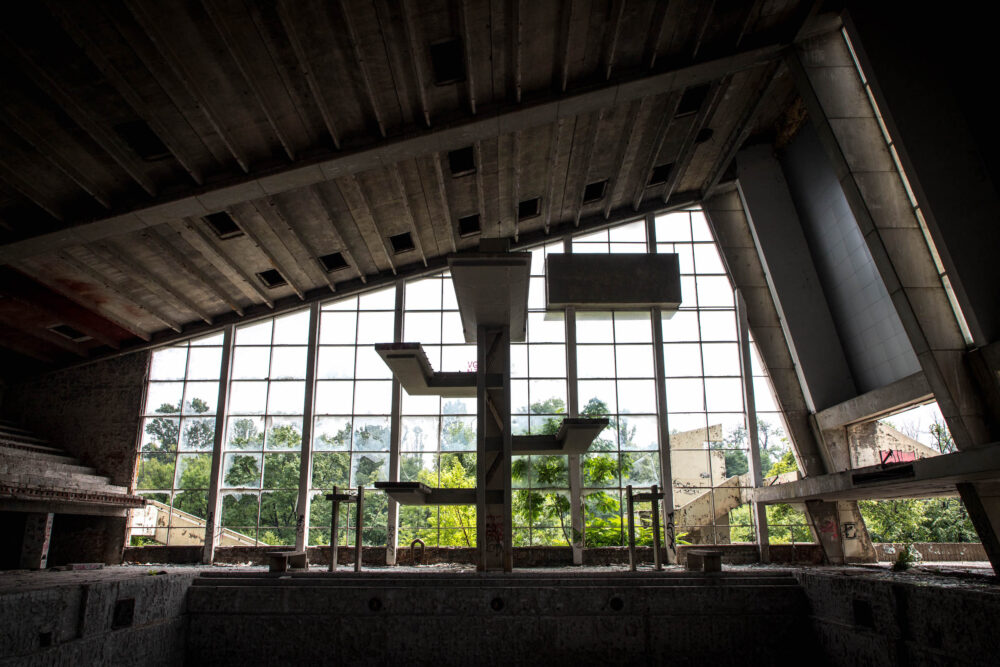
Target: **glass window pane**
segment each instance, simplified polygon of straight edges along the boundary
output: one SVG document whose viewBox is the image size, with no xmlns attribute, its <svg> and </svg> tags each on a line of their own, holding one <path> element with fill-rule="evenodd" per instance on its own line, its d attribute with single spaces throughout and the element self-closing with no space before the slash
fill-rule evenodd
<svg viewBox="0 0 1000 667">
<path fill-rule="evenodd" d="M 219 379 L 221 371 L 222 347 L 194 347 L 190 349 L 188 366 L 187 379 L 194 380 Z"/>
<path fill-rule="evenodd" d="M 597 416 L 605 414 L 611 414 L 617 412 L 616 388 L 614 380 L 582 380 L 578 382 L 579 408 L 581 416 Z"/>
<path fill-rule="evenodd" d="M 373 379 L 377 379 L 382 378 L 391 379 L 392 374 L 389 368 L 376 351 L 373 345 L 357 346 L 357 355 L 355 376 L 358 378 Z"/>
<path fill-rule="evenodd" d="M 717 412 L 734 411 L 743 411 L 742 382 L 737 378 L 705 378 L 705 390 L 708 410 Z"/>
<path fill-rule="evenodd" d="M 144 420 L 143 431 L 141 441 L 141 451 L 148 452 L 156 452 L 175 451 L 178 443 L 179 429 L 179 418 L 153 417 Z"/>
<path fill-rule="evenodd" d="M 266 406 L 268 382 L 264 381 L 233 381 L 230 386 L 229 411 L 233 414 L 263 414 Z"/>
<path fill-rule="evenodd" d="M 189 414 L 214 414 L 216 410 L 216 405 L 218 398 L 219 382 L 187 382 L 185 388 L 184 413 Z"/>
<path fill-rule="evenodd" d="M 302 414 L 304 405 L 305 383 L 301 381 L 280 381 L 271 383 L 268 399 L 268 414 Z"/>
<path fill-rule="evenodd" d="M 317 379 L 342 379 L 354 377 L 355 355 L 355 347 L 349 346 L 325 347 L 319 347 L 317 366 Z"/>
<path fill-rule="evenodd" d="M 649 312 L 619 312 L 614 314 L 614 330 L 616 343 L 645 343 L 652 342 L 651 318 Z"/>
<path fill-rule="evenodd" d="M 733 288 L 726 276 L 698 276 L 696 280 L 698 293 L 698 303 L 700 307 L 734 307 Z"/>
<path fill-rule="evenodd" d="M 388 414 L 391 409 L 391 391 L 392 385 L 391 381 L 357 381 L 355 389 L 354 414 Z"/>
<path fill-rule="evenodd" d="M 608 230 L 609 240 L 613 243 L 617 242 L 622 243 L 633 243 L 646 244 L 646 238 L 645 221 L 640 220 L 635 222 L 614 227 Z"/>
<path fill-rule="evenodd" d="M 300 455 L 296 453 L 268 453 L 264 455 L 263 489 L 297 489 L 299 480 L 299 467 Z"/>
<path fill-rule="evenodd" d="M 157 413 L 164 414 L 180 412 L 184 382 L 150 382 L 148 386 L 146 404 L 147 414 Z"/>
<path fill-rule="evenodd" d="M 259 450 L 263 448 L 264 438 L 264 419 L 260 417 L 230 417 L 228 421 L 227 441 L 226 449 L 252 450 Z"/>
<path fill-rule="evenodd" d="M 305 378 L 307 347 L 273 347 L 270 374 L 271 379 L 292 379 Z"/>
<path fill-rule="evenodd" d="M 211 469 L 211 453 L 200 453 L 198 454 L 180 454 L 177 458 L 176 475 L 174 488 L 181 489 L 208 489 Z"/>
<path fill-rule="evenodd" d="M 352 412 L 354 383 L 350 381 L 318 381 L 316 385 L 315 414 L 329 414 L 348 413 Z"/>
<path fill-rule="evenodd" d="M 529 345 L 529 362 L 530 374 L 535 377 L 566 377 L 565 345 Z"/>
<path fill-rule="evenodd" d="M 441 342 L 441 313 L 421 313 L 407 312 L 404 316 L 404 339 L 409 342 L 418 342 L 428 344 L 436 344 Z"/>
<path fill-rule="evenodd" d="M 228 488 L 259 488 L 262 460 L 262 454 L 231 453 L 224 456 L 223 465 L 223 485 Z"/>
<path fill-rule="evenodd" d="M 618 394 L 619 412 L 638 414 L 656 412 L 656 386 L 654 380 L 618 380 Z"/>
<path fill-rule="evenodd" d="M 714 241 L 707 222 L 703 212 L 699 211 L 691 211 L 692 239 L 695 241 Z"/>
<path fill-rule="evenodd" d="M 693 251 L 697 270 L 699 274 L 725 273 L 723 263 L 714 243 L 699 243 L 693 245 Z"/>
<path fill-rule="evenodd" d="M 448 451 L 475 450 L 477 441 L 477 426 L 475 417 L 445 416 L 442 421 L 441 438 L 441 450 Z"/>
<path fill-rule="evenodd" d="M 662 330 L 664 342 L 672 342 L 695 341 L 699 340 L 699 326 L 698 313 L 694 311 L 680 311 L 675 313 L 670 317 L 664 316 L 662 319 Z"/>
<path fill-rule="evenodd" d="M 176 456 L 171 453 L 142 453 L 139 458 L 137 474 L 137 490 L 171 490 L 174 478 L 175 460 Z"/>
<path fill-rule="evenodd" d="M 233 354 L 232 379 L 263 379 L 268 377 L 270 360 L 270 347 L 235 347 Z"/>
<path fill-rule="evenodd" d="M 302 310 L 291 314 L 274 318 L 274 334 L 273 345 L 305 345 L 308 341 L 310 310 Z"/>
<path fill-rule="evenodd" d="M 408 281 L 405 286 L 405 310 L 440 310 L 442 303 L 442 280 L 437 278 Z"/>
<path fill-rule="evenodd" d="M 359 300 L 359 309 L 363 311 L 366 310 L 385 310 L 392 311 L 395 307 L 395 287 L 389 287 L 360 295 Z"/>
<path fill-rule="evenodd" d="M 268 345 L 271 343 L 272 321 L 269 319 L 262 322 L 236 328 L 235 344 L 239 346 L 246 345 Z"/>
<path fill-rule="evenodd" d="M 682 379 L 672 378 L 666 382 L 667 403 L 668 409 L 672 412 L 695 412 L 705 410 L 703 381 L 699 379 Z"/>
<path fill-rule="evenodd" d="M 439 418 L 435 417 L 406 417 L 401 420 L 401 431 L 400 448 L 404 451 L 438 451 L 438 440 Z"/>
<path fill-rule="evenodd" d="M 350 450 L 352 430 L 352 418 L 347 416 L 316 417 L 313 447 L 317 450 L 336 450 L 345 451 Z"/>
<path fill-rule="evenodd" d="M 445 312 L 442 316 L 442 343 L 461 344 L 467 343 L 466 342 L 459 312 Z"/>
<path fill-rule="evenodd" d="M 151 356 L 149 379 L 154 381 L 161 380 L 179 380 L 184 379 L 186 371 L 187 353 L 187 346 L 165 348 L 154 351 Z"/>
<path fill-rule="evenodd" d="M 618 377 L 654 377 L 653 347 L 649 345 L 617 345 L 615 351 L 617 373 Z"/>
<path fill-rule="evenodd" d="M 211 451 L 214 445 L 215 417 L 206 417 L 204 418 L 185 418 L 182 424 L 181 429 L 180 450 Z"/>
<path fill-rule="evenodd" d="M 665 373 L 666 377 L 700 376 L 702 372 L 700 346 L 696 343 L 684 344 L 673 343 L 664 345 Z"/>
<path fill-rule="evenodd" d="M 552 342 L 561 343 L 565 341 L 565 320 L 563 312 L 528 312 L 528 341 L 533 343 L 544 342 Z"/>
<path fill-rule="evenodd" d="M 704 365 L 704 375 L 714 376 L 725 375 L 740 376 L 740 368 L 739 351 L 737 343 L 714 343 L 703 345 Z"/>
<path fill-rule="evenodd" d="M 358 451 L 388 451 L 390 444 L 390 430 L 388 417 L 359 417 L 354 419 L 353 450 Z"/>
<path fill-rule="evenodd" d="M 332 487 L 336 486 L 340 489 L 344 489 L 349 485 L 350 461 L 350 455 L 346 453 L 332 452 L 318 452 L 313 455 L 312 488 L 330 490 L 332 493 Z M 327 505 L 326 516 L 330 515 L 330 502 L 324 498 L 320 502 Z M 329 526 L 329 517 L 325 525 Z"/>
<path fill-rule="evenodd" d="M 429 415 L 438 414 L 441 404 L 441 400 L 438 396 L 420 395 L 411 396 L 404 389 L 402 392 L 401 413 L 409 415 Z"/>
<path fill-rule="evenodd" d="M 351 312 L 323 312 L 321 316 L 320 337 L 320 344 L 324 345 L 331 344 L 353 344 L 356 340 L 357 313 Z"/>
<path fill-rule="evenodd" d="M 292 449 L 297 450 L 301 449 L 302 423 L 302 418 L 284 418 L 276 417 L 271 419 L 265 442 L 265 448 L 271 450 Z"/>
<path fill-rule="evenodd" d="M 561 412 L 565 410 L 566 392 L 566 380 L 529 380 L 530 413 L 550 414 L 554 412 Z"/>
<path fill-rule="evenodd" d="M 654 416 L 631 416 L 619 418 L 619 445 L 622 450 L 658 450 L 658 419 Z"/>
<path fill-rule="evenodd" d="M 441 361 L 440 370 L 446 372 L 475 372 L 477 359 L 476 345 L 448 345 L 441 348 Z"/>
<path fill-rule="evenodd" d="M 703 340 L 708 341 L 737 341 L 737 334 L 734 310 L 719 312 L 700 312 L 702 335 Z"/>
<path fill-rule="evenodd" d="M 322 311 L 332 311 L 357 310 L 358 299 L 356 296 L 325 302 L 322 306 Z"/>
<path fill-rule="evenodd" d="M 655 232 L 657 242 L 682 242 L 691 240 L 690 217 L 688 212 L 677 212 L 655 217 Z"/>
<path fill-rule="evenodd" d="M 577 343 L 610 343 L 614 342 L 613 320 L 610 312 L 581 312 L 576 315 Z"/>
<path fill-rule="evenodd" d="M 375 481 L 388 481 L 389 454 L 379 453 L 352 454 L 351 487 L 364 486 L 371 488 Z"/>
<path fill-rule="evenodd" d="M 358 314 L 357 337 L 357 343 L 370 345 L 378 343 L 392 342 L 394 329 L 394 312 L 363 312 Z"/>
<path fill-rule="evenodd" d="M 577 372 L 579 378 L 615 378 L 615 350 L 613 345 L 577 345 Z"/>
</svg>

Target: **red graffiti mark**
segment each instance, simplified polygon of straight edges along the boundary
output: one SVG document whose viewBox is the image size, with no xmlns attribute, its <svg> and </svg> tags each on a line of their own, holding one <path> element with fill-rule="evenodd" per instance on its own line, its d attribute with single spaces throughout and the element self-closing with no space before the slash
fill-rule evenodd
<svg viewBox="0 0 1000 667">
<path fill-rule="evenodd" d="M 820 532 L 826 534 L 835 539 L 838 537 L 837 524 L 831 519 L 826 519 L 820 526 Z"/>
<path fill-rule="evenodd" d="M 880 459 L 882 464 L 910 462 L 916 460 L 915 452 L 906 452 L 898 450 L 888 449 L 890 450 L 880 450 Z"/>
</svg>

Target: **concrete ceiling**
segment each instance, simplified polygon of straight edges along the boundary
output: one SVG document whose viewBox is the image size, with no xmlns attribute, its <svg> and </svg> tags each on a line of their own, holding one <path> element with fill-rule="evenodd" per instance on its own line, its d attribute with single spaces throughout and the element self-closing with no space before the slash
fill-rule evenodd
<svg viewBox="0 0 1000 667">
<path fill-rule="evenodd" d="M 0 25 L 0 357 L 9 372 L 62 365 L 164 341 L 430 268 L 444 268 L 446 254 L 476 247 L 480 235 L 509 237 L 520 243 L 607 223 L 671 204 L 696 202 L 723 179 L 734 151 L 750 137 L 774 134 L 795 94 L 780 62 L 785 50 L 815 15 L 817 3 L 796 1 L 514 0 L 366 0 L 263 2 L 248 0 L 51 2 L 9 4 Z M 285 284 L 268 288 L 259 273 Z M 231 227 L 221 236 L 210 221 Z"/>
</svg>

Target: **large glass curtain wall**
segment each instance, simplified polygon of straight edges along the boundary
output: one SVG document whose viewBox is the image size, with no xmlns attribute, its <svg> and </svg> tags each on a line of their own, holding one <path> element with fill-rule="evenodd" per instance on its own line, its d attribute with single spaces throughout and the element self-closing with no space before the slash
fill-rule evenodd
<svg viewBox="0 0 1000 667">
<path fill-rule="evenodd" d="M 553 433 L 567 414 L 609 417 L 610 424 L 581 459 L 586 546 L 624 545 L 624 487 L 644 490 L 661 482 L 659 424 L 668 424 L 676 531 L 682 543 L 730 543 L 755 539 L 748 508 L 749 456 L 733 290 L 702 212 L 684 210 L 534 248 L 532 254 L 527 341 L 511 345 L 512 423 L 515 435 Z M 393 446 L 393 379 L 372 346 L 392 340 L 399 323 L 404 342 L 421 342 L 434 370 L 475 371 L 476 349 L 464 341 L 452 280 L 446 271 L 320 305 L 313 409 L 310 544 L 329 544 L 330 504 L 322 497 L 333 488 L 367 486 L 364 543 L 387 544 L 388 498 L 371 490 L 372 482 L 389 479 Z M 221 441 L 221 546 L 294 543 L 306 385 L 310 310 L 304 310 L 235 328 L 224 437 Z M 133 520 L 133 543 L 200 544 L 204 532 L 223 338 L 218 335 L 154 351 L 140 448 L 138 486 L 155 507 Z M 577 253 L 674 252 L 680 256 L 684 305 L 671 317 L 654 317 L 656 311 L 546 312 L 544 299 L 545 257 L 565 250 Z M 476 399 L 411 396 L 400 389 L 398 478 L 438 487 L 474 487 L 476 477 Z M 557 456 L 514 457 L 512 471 L 515 545 L 568 545 L 571 541 L 571 500 L 567 458 Z M 397 524 L 400 545 L 419 537 L 427 545 L 475 547 L 475 506 L 401 507 Z M 764 371 L 754 355 L 753 373 L 764 474 L 788 468 L 788 441 Z M 797 515 L 782 516 L 776 542 L 808 537 Z M 663 354 L 667 413 L 657 410 L 657 354 Z M 639 541 L 649 541 L 650 507 L 638 505 Z M 352 530 L 353 515 L 345 510 L 339 542 Z M 658 326 L 662 332 L 663 349 L 654 349 Z M 576 346 L 567 346 L 567 333 L 575 335 Z"/>
</svg>

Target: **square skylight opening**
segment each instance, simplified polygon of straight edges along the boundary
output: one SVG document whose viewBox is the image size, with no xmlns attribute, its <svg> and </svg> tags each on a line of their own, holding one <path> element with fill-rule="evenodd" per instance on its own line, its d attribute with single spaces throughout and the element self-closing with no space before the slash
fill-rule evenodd
<svg viewBox="0 0 1000 667">
<path fill-rule="evenodd" d="M 459 217 L 458 224 L 459 237 L 465 237 L 472 236 L 481 232 L 480 217 L 478 214 L 474 214 L 460 218 Z"/>
<path fill-rule="evenodd" d="M 321 256 L 318 259 L 326 272 L 334 272 L 346 268 L 350 265 L 339 251 Z"/>
<path fill-rule="evenodd" d="M 170 153 L 166 146 L 145 122 L 141 120 L 135 120 L 115 125 L 114 130 L 125 143 L 142 159 L 146 161 L 156 161 L 168 157 Z"/>
<path fill-rule="evenodd" d="M 410 233 L 405 231 L 404 233 L 392 236 L 389 237 L 389 241 L 395 255 L 398 254 L 410 251 L 416 249 Z"/>
<path fill-rule="evenodd" d="M 267 271 L 258 272 L 256 275 L 266 287 L 273 289 L 287 284 L 286 279 L 275 269 L 265 270 Z"/>
<path fill-rule="evenodd" d="M 673 163 L 659 165 L 654 167 L 649 180 L 646 186 L 652 186 L 665 184 L 668 180 L 673 167 Z"/>
<path fill-rule="evenodd" d="M 205 220 L 220 239 L 227 239 L 237 237 L 243 234 L 242 230 L 238 226 L 229 213 L 222 211 L 220 212 L 211 214 L 204 217 Z"/>
<path fill-rule="evenodd" d="M 604 198 L 608 180 L 606 179 L 601 181 L 590 183 L 585 186 L 583 197 L 583 203 L 586 204 L 599 201 Z"/>
<path fill-rule="evenodd" d="M 91 340 L 92 337 L 66 324 L 59 324 L 48 327 L 48 330 L 58 335 L 77 343 L 85 342 Z"/>
<path fill-rule="evenodd" d="M 461 176 L 473 173 L 476 171 L 475 155 L 473 147 L 471 146 L 460 149 L 449 151 L 448 158 L 449 169 L 453 177 Z"/>
<path fill-rule="evenodd" d="M 706 84 L 686 89 L 682 96 L 676 112 L 675 117 L 681 117 L 696 114 L 701 108 L 708 94 L 710 87 Z"/>
<path fill-rule="evenodd" d="M 460 82 L 466 79 L 465 61 L 461 39 L 456 37 L 430 45 L 429 49 L 431 58 L 433 75 L 435 84 L 440 86 Z"/>
<path fill-rule="evenodd" d="M 519 202 L 518 207 L 518 221 L 523 220 L 538 216 L 540 213 L 540 198 L 534 198 Z"/>
</svg>

